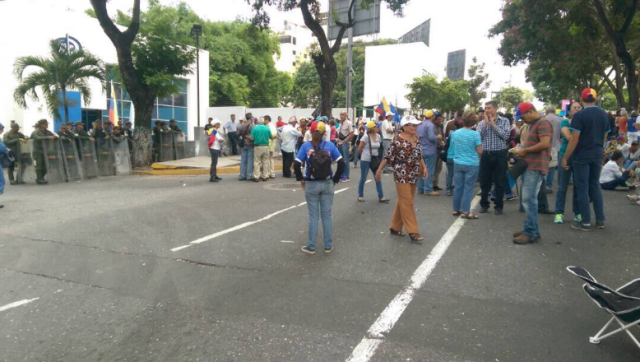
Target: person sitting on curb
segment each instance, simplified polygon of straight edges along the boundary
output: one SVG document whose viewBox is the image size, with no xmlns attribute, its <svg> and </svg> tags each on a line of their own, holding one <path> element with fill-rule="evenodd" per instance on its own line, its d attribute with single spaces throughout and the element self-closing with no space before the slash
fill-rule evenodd
<svg viewBox="0 0 640 362">
<path fill-rule="evenodd" d="M 627 179 L 635 177 L 635 171 L 631 170 L 632 169 L 623 170 L 622 166 L 623 162 L 623 155 L 621 151 L 616 151 L 611 155 L 611 160 L 606 163 L 601 172 L 599 181 L 600 185 L 603 190 L 618 190 L 625 191 L 629 189 L 626 185 Z"/>
</svg>

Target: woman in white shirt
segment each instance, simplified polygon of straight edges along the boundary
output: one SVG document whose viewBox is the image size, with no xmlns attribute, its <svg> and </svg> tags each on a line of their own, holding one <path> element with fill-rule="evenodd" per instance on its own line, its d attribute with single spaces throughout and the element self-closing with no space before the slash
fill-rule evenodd
<svg viewBox="0 0 640 362">
<path fill-rule="evenodd" d="M 358 154 L 360 155 L 361 165 L 361 176 L 358 189 L 358 201 L 364 202 L 364 186 L 370 169 L 375 178 L 375 176 L 382 159 L 382 143 L 378 128 L 374 121 L 369 121 L 366 126 L 367 128 L 366 134 L 361 138 L 358 148 Z M 384 198 L 383 190 L 381 181 L 376 181 L 376 190 L 377 188 L 379 202 L 384 203 L 388 203 L 389 199 Z"/>
<path fill-rule="evenodd" d="M 220 155 L 224 138 L 222 134 L 219 130 L 221 122 L 217 119 L 212 122 L 212 128 L 209 129 L 209 137 L 208 144 L 210 151 L 211 159 L 210 178 L 210 182 L 217 182 L 221 180 L 217 175 L 217 167 L 218 159 Z"/>
<path fill-rule="evenodd" d="M 619 151 L 615 151 L 611 157 L 611 160 L 606 163 L 601 172 L 599 181 L 602 189 L 605 190 L 614 190 L 618 187 L 626 187 L 626 183 L 629 178 L 636 176 L 633 170 L 622 170 L 623 154 Z"/>
</svg>

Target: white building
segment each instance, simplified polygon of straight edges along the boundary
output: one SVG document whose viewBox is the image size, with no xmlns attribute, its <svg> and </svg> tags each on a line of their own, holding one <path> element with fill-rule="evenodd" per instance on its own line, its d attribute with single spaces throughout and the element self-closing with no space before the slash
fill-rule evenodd
<svg viewBox="0 0 640 362">
<path fill-rule="evenodd" d="M 54 131 L 53 116 L 49 113 L 42 97 L 39 102 L 28 99 L 27 109 L 23 109 L 14 102 L 13 93 L 18 83 L 13 73 L 14 62 L 18 57 L 25 56 L 49 57 L 49 40 L 70 37 L 71 43 L 82 47 L 100 58 L 108 66 L 117 66 L 117 56 L 115 48 L 97 21 L 84 13 L 69 10 L 57 5 L 55 1 L 49 2 L 34 0 L 5 0 L 0 3 L 0 32 L 4 34 L 2 42 L 2 54 L 0 62 L 0 121 L 7 126 L 14 119 L 22 128 L 23 133 L 31 134 L 32 126 L 40 119 L 45 118 L 50 120 L 50 129 Z M 197 125 L 197 94 L 196 65 L 192 64 L 192 74 L 175 81 L 181 89 L 180 93 L 160 99 L 156 103 L 153 119 L 166 120 L 175 119 L 180 127 L 187 132 L 189 139 L 194 140 L 193 128 Z M 70 121 L 83 121 L 87 124 L 98 119 L 108 119 L 108 96 L 110 96 L 110 86 L 104 91 L 97 80 L 90 80 L 92 95 L 89 105 L 81 101 L 70 109 Z M 200 116 L 202 125 L 206 124 L 206 110 L 208 106 L 209 86 L 209 56 L 207 51 L 200 51 Z M 114 84 L 118 101 L 118 112 L 121 120 L 133 122 L 135 110 L 127 93 L 122 91 L 118 84 Z M 71 97 L 79 98 L 79 93 L 72 92 Z M 91 6 L 87 0 L 87 8 Z M 56 125 L 61 121 L 57 120 Z"/>
<path fill-rule="evenodd" d="M 311 44 L 315 41 L 313 34 L 306 26 L 298 24 L 285 20 L 283 28 L 277 31 L 279 37 L 281 53 L 279 57 L 275 57 L 276 62 L 275 66 L 277 70 L 294 74 L 301 64 L 310 60 L 308 49 Z"/>
</svg>

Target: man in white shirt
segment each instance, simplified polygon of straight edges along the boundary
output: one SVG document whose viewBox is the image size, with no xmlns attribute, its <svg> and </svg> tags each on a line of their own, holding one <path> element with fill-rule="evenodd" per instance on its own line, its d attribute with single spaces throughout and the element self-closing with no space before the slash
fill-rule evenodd
<svg viewBox="0 0 640 362">
<path fill-rule="evenodd" d="M 281 148 L 283 167 L 283 177 L 288 178 L 292 178 L 291 169 L 295 157 L 295 150 L 298 138 L 303 135 L 296 127 L 297 121 L 295 117 L 291 117 L 288 124 L 282 128 L 281 135 Z"/>
<path fill-rule="evenodd" d="M 238 122 L 236 121 L 236 117 L 233 113 L 230 120 L 226 124 L 225 122 L 224 128 L 225 132 L 228 137 L 231 144 L 232 152 L 233 155 L 238 155 L 238 139 L 237 132 Z"/>
<path fill-rule="evenodd" d="M 615 151 L 612 155 L 611 160 L 606 163 L 601 172 L 599 181 L 602 189 L 605 190 L 614 190 L 618 189 L 623 190 L 629 189 L 626 186 L 627 179 L 635 177 L 635 172 L 632 170 L 622 170 L 623 154 L 619 151 Z"/>
<path fill-rule="evenodd" d="M 211 158 L 210 177 L 210 182 L 218 182 L 222 179 L 217 176 L 217 167 L 218 159 L 220 155 L 224 138 L 219 130 L 220 128 L 221 122 L 216 119 L 211 123 L 212 127 L 209 134 L 208 144 L 210 151 Z"/>
<path fill-rule="evenodd" d="M 386 114 L 386 118 L 382 122 L 381 129 L 383 144 L 383 149 L 385 153 L 389 148 L 391 143 L 395 135 L 394 131 L 393 120 L 395 113 L 390 112 Z M 383 171 L 383 173 L 391 173 L 392 171 L 388 165 Z"/>
<path fill-rule="evenodd" d="M 345 161 L 345 167 L 343 175 L 341 178 L 341 182 L 345 182 L 350 181 L 350 157 L 349 153 L 350 149 L 351 141 L 354 136 L 354 128 L 351 121 L 348 118 L 347 111 L 341 111 L 340 114 L 340 127 L 337 132 L 338 132 L 337 143 L 340 152 L 342 156 Z"/>
</svg>

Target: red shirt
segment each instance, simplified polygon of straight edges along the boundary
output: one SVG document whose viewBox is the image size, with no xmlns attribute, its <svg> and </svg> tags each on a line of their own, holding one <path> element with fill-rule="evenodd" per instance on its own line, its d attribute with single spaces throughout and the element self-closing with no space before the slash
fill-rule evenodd
<svg viewBox="0 0 640 362">
<path fill-rule="evenodd" d="M 286 126 L 287 124 L 287 123 L 280 121 L 276 123 L 276 128 L 280 128 Z"/>
<path fill-rule="evenodd" d="M 337 135 L 337 130 L 335 126 L 331 126 L 330 140 L 333 141 L 336 139 Z"/>
</svg>

